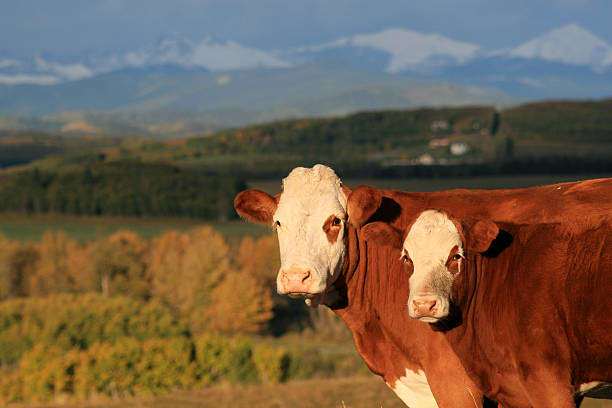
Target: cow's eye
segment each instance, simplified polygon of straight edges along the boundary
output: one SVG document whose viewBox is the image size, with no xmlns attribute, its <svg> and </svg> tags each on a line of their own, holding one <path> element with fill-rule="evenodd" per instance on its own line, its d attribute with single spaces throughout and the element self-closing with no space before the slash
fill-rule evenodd
<svg viewBox="0 0 612 408">
<path fill-rule="evenodd" d="M 336 217 L 337 218 L 334 218 L 332 222 L 334 226 L 339 226 L 341 224 L 341 220 L 340 219 Z"/>
<path fill-rule="evenodd" d="M 410 261 L 409 257 L 405 254 L 401 256 L 400 260 L 404 263 L 408 263 Z"/>
<path fill-rule="evenodd" d="M 463 258 L 464 257 L 460 254 L 455 254 L 453 257 L 454 260 L 459 260 Z"/>
<path fill-rule="evenodd" d="M 276 220 L 278 221 L 275 221 L 275 225 L 276 227 L 280 227 L 281 225 L 280 221 Z"/>
</svg>

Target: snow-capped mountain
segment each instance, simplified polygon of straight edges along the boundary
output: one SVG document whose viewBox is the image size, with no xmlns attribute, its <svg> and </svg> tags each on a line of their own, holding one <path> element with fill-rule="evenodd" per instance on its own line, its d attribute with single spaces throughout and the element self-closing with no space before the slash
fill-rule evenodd
<svg viewBox="0 0 612 408">
<path fill-rule="evenodd" d="M 522 44 L 511 50 L 506 54 L 510 57 L 529 59 L 538 59 L 578 66 L 586 66 L 597 72 L 603 72 L 612 66 L 612 48 L 607 43 L 590 32 L 574 23 L 558 28 Z"/>
<path fill-rule="evenodd" d="M 311 59 L 328 56 L 331 52 L 338 52 L 346 58 L 347 55 L 358 62 L 368 51 L 384 55 L 382 69 L 388 73 L 398 73 L 407 71 L 422 72 L 426 73 L 448 65 L 461 65 L 477 56 L 481 47 L 475 44 L 459 42 L 437 34 L 424 34 L 409 30 L 398 28 L 390 28 L 375 33 L 361 34 L 349 37 L 343 37 L 327 43 L 306 47 L 302 47 L 291 50 L 280 51 L 279 55 L 289 58 L 301 57 Z M 346 50 L 353 50 L 353 55 L 348 54 Z"/>
<path fill-rule="evenodd" d="M 165 65 L 176 65 L 186 68 L 203 68 L 210 71 L 221 71 L 257 68 L 285 68 L 291 65 L 264 51 L 244 46 L 233 41 L 217 41 L 208 37 L 198 42 L 194 42 L 188 39 L 174 39 L 168 38 L 161 41 L 154 47 L 150 47 L 127 53 L 116 58 L 114 62 L 118 65 L 125 67 L 141 67 Z"/>
<path fill-rule="evenodd" d="M 209 37 L 197 42 L 184 38 L 171 37 L 160 40 L 157 44 L 120 54 L 94 54 L 84 55 L 76 61 L 60 62 L 63 58 L 44 57 L 37 55 L 23 62 L 12 58 L 0 59 L 0 84 L 16 85 L 27 84 L 50 85 L 93 77 L 98 75 L 130 68 L 149 68 L 163 66 L 174 66 L 190 69 L 204 69 L 210 71 L 224 71 L 240 69 L 265 68 L 288 68 L 290 64 L 267 52 L 244 46 L 233 41 L 218 41 Z"/>
<path fill-rule="evenodd" d="M 323 43 L 273 51 L 253 48 L 232 41 L 208 37 L 198 41 L 178 36 L 167 37 L 153 44 L 122 53 L 92 53 L 75 56 L 57 55 L 36 55 L 24 60 L 0 53 L 0 113 L 38 114 L 71 110 L 151 109 L 232 110 L 263 109 L 313 113 L 325 106 L 324 112 L 348 112 L 353 106 L 359 109 L 416 106 L 423 104 L 499 103 L 503 100 L 558 98 L 599 98 L 612 96 L 612 47 L 603 40 L 579 25 L 573 23 L 550 31 L 516 46 L 501 50 L 487 50 L 477 44 L 459 41 L 437 34 L 425 34 L 401 28 L 392 28 L 333 39 Z M 476 90 L 484 96 L 478 100 L 470 90 Z M 452 89 L 442 98 L 440 89 Z"/>
<path fill-rule="evenodd" d="M 121 54 L 89 54 L 73 60 L 36 55 L 26 61 L 0 56 L 0 83 L 9 84 L 32 83 L 44 85 L 77 80 L 128 68 L 144 68 L 169 65 L 190 69 L 204 69 L 210 71 L 226 71 L 259 68 L 284 68 L 323 60 L 336 59 L 390 74 L 413 73 L 428 75 L 442 75 L 446 69 L 452 69 L 480 60 L 500 58 L 534 61 L 539 60 L 573 66 L 586 67 L 599 74 L 607 72 L 612 66 L 612 47 L 603 40 L 576 24 L 570 23 L 510 49 L 487 51 L 477 44 L 459 41 L 437 34 L 425 34 L 401 28 L 390 28 L 376 32 L 338 38 L 325 43 L 283 50 L 267 51 L 245 46 L 230 40 L 220 40 L 209 37 L 196 41 L 177 36 L 167 37 L 154 44 Z"/>
</svg>

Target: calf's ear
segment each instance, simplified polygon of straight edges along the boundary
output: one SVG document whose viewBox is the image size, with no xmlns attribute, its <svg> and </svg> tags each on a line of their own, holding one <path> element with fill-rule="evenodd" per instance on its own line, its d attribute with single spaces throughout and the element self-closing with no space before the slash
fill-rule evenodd
<svg viewBox="0 0 612 408">
<path fill-rule="evenodd" d="M 360 228 L 365 240 L 379 245 L 391 247 L 395 249 L 401 250 L 403 244 L 402 239 L 402 234 L 397 230 L 387 223 L 383 222 L 372 222 Z"/>
<path fill-rule="evenodd" d="M 352 191 L 349 195 L 347 201 L 347 212 L 349 221 L 354 227 L 358 228 L 365 224 L 370 217 L 378 210 L 382 202 L 382 195 L 380 191 L 370 186 L 362 185 Z"/>
<path fill-rule="evenodd" d="M 274 197 L 263 191 L 254 189 L 250 189 L 240 193 L 235 197 L 234 206 L 239 215 L 246 220 L 254 223 L 265 224 L 271 224 L 273 220 L 273 216 L 277 208 L 277 202 L 278 196 Z"/>
<path fill-rule="evenodd" d="M 499 227 L 491 220 L 486 219 L 484 220 L 480 220 L 475 223 L 469 228 L 468 237 L 468 248 L 479 253 L 484 253 L 490 248 L 493 241 L 495 240 L 499 233 Z"/>
</svg>

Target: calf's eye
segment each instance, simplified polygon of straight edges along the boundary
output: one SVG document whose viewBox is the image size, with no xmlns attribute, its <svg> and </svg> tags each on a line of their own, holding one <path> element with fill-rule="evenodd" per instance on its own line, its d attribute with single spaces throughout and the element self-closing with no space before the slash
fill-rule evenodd
<svg viewBox="0 0 612 408">
<path fill-rule="evenodd" d="M 332 222 L 334 226 L 339 226 L 341 224 L 341 220 L 340 219 L 336 217 L 337 218 L 334 218 Z"/>
<path fill-rule="evenodd" d="M 276 228 L 277 227 L 280 227 L 281 225 L 280 221 L 277 220 L 275 223 Z"/>
</svg>

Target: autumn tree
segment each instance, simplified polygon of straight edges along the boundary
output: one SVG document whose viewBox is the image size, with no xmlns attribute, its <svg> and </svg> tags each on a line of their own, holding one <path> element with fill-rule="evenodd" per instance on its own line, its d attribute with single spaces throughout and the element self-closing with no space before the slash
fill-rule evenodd
<svg viewBox="0 0 612 408">
<path fill-rule="evenodd" d="M 89 244 L 78 245 L 73 248 L 68 257 L 67 262 L 68 271 L 73 292 L 101 292 L 101 286 L 99 278 L 96 271 L 95 258 L 94 254 L 97 246 L 94 242 Z"/>
<path fill-rule="evenodd" d="M 30 279 L 36 272 L 40 256 L 40 250 L 39 245 L 32 242 L 27 242 L 22 244 L 16 243 L 10 243 L 8 251 L 8 265 L 7 269 L 10 283 L 10 296 L 30 296 L 29 283 Z"/>
<path fill-rule="evenodd" d="M 311 317 L 302 301 L 279 295 L 276 291 L 276 279 L 280 265 L 278 238 L 272 234 L 255 239 L 247 236 L 242 239 L 238 253 L 237 266 L 241 272 L 249 274 L 250 279 L 256 279 L 258 287 L 267 289 L 267 296 L 271 298 L 273 305 L 272 309 L 273 317 L 268 323 L 268 329 L 272 334 L 279 335 L 289 330 L 299 330 L 312 325 Z"/>
<path fill-rule="evenodd" d="M 273 302 L 267 287 L 262 284 L 262 279 L 254 275 L 246 269 L 238 271 L 230 271 L 223 280 L 212 292 L 210 305 L 206 311 L 210 329 L 226 333 L 239 333 L 252 334 L 261 333 L 267 326 L 268 321 L 273 317 Z"/>
<path fill-rule="evenodd" d="M 0 232 L 0 299 L 4 299 L 16 295 L 19 284 L 19 278 L 16 274 L 14 269 L 11 264 L 11 256 L 16 251 L 17 243 L 11 242 L 2 234 Z"/>
<path fill-rule="evenodd" d="M 35 272 L 29 276 L 28 282 L 29 292 L 30 296 L 42 296 L 69 291 L 71 284 L 67 264 L 68 255 L 76 243 L 69 239 L 65 232 L 61 231 L 47 231 L 43 235 L 39 248 L 40 256 L 37 263 Z"/>
<path fill-rule="evenodd" d="M 190 329 L 194 332 L 201 332 L 207 327 L 205 308 L 209 305 L 211 298 L 211 292 L 228 272 L 230 264 L 229 249 L 222 236 L 209 227 L 202 227 L 191 230 L 187 233 L 181 233 L 176 231 L 168 232 L 155 240 L 152 245 L 149 271 L 152 281 L 152 297 L 172 307 L 180 316 L 188 319 L 190 323 Z"/>
<path fill-rule="evenodd" d="M 241 242 L 238 253 L 238 267 L 242 270 L 260 278 L 264 284 L 275 292 L 276 278 L 280 266 L 280 262 L 278 240 L 275 235 L 268 235 L 260 237 L 256 240 L 249 236 L 244 237 Z"/>
<path fill-rule="evenodd" d="M 93 271 L 95 278 L 99 284 L 100 291 L 105 295 L 121 294 L 144 299 L 148 297 L 150 290 L 150 284 L 146 272 L 146 258 L 149 247 L 147 241 L 143 240 L 138 234 L 132 231 L 120 230 L 95 244 L 90 250 L 93 263 Z"/>
</svg>

